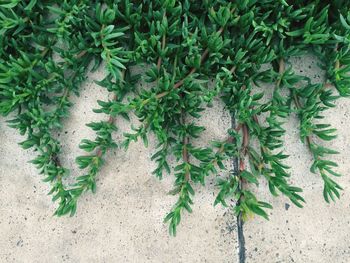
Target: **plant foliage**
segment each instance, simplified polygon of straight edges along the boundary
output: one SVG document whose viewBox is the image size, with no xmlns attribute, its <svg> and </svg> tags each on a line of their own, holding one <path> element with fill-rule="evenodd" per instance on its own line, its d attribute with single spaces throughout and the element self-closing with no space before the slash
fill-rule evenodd
<svg viewBox="0 0 350 263">
<path fill-rule="evenodd" d="M 192 210 L 194 192 L 193 185 L 199 183 L 204 185 L 209 176 L 218 177 L 219 192 L 213 204 L 231 205 L 232 198 L 238 202 L 232 205 L 234 212 L 246 218 L 253 213 L 268 219 L 267 209 L 272 205 L 260 200 L 249 187 L 250 183 L 258 185 L 260 180 L 266 180 L 272 195 L 284 195 L 299 207 L 303 207 L 302 189 L 290 184 L 289 179 L 292 170 L 284 163 L 288 156 L 284 148 L 285 124 L 293 112 L 300 118 L 300 137 L 315 158 L 310 171 L 319 174 L 324 183 L 324 197 L 327 202 L 339 198 L 341 187 L 334 178 L 340 175 L 333 169 L 338 165 L 327 157 L 338 152 L 322 146 L 322 140 L 328 141 L 335 138 L 335 129 L 322 120 L 324 111 L 335 106 L 336 99 L 350 96 L 350 0 L 323 1 L 255 0 L 231 1 L 158 0 L 148 1 L 113 0 L 99 1 L 75 0 L 54 1 L 32 0 L 0 0 L 0 114 L 8 117 L 8 124 L 26 138 L 19 144 L 25 149 L 33 148 L 37 156 L 31 161 L 51 186 L 50 194 L 58 206 L 55 214 L 59 216 L 76 213 L 78 199 L 87 191 L 96 192 L 96 179 L 104 161 L 106 152 L 113 148 L 128 148 L 130 143 L 141 139 L 147 147 L 149 134 L 153 133 L 157 140 L 157 149 L 152 158 L 157 164 L 153 174 L 160 179 L 167 173 L 175 174 L 175 182 L 170 194 L 178 196 L 178 200 L 165 218 L 169 223 L 171 234 L 175 234 L 183 212 Z M 61 148 L 59 140 L 54 136 L 56 130 L 62 129 L 62 119 L 69 116 L 71 97 L 77 94 L 88 73 L 101 66 L 105 67 L 105 77 L 97 83 L 114 95 L 112 100 L 98 101 L 99 107 L 93 112 L 106 115 L 106 121 L 87 123 L 97 133 L 94 140 L 82 139 L 80 146 L 87 154 L 76 158 L 76 162 L 83 172 L 72 185 L 65 185 L 63 180 L 68 174 L 68 169 L 59 162 Z M 210 143 L 205 147 L 198 147 L 193 143 L 205 129 L 192 120 L 202 118 L 201 112 L 211 105 L 214 99 L 222 100 L 226 109 L 235 118 L 237 125 L 227 131 L 227 139 Z M 315 54 L 324 73 L 323 81 L 319 83 L 294 71 L 289 59 L 307 54 Z M 113 133 L 118 132 L 118 118 L 127 118 L 134 114 L 141 124 L 130 133 L 124 133 L 124 140 L 113 141 Z M 228 177 L 220 175 L 227 167 L 225 160 L 239 159 L 239 169 Z M 136 75 L 133 67 L 141 64 L 146 71 Z M 169 156 L 174 156 L 177 163 L 173 168 L 169 163 Z M 149 82 L 147 89 L 140 86 L 140 82 Z"/>
</svg>

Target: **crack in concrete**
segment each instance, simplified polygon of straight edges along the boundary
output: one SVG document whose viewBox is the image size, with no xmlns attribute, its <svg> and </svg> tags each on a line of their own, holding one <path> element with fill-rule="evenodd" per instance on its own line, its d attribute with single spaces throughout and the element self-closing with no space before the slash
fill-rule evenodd
<svg viewBox="0 0 350 263">
<path fill-rule="evenodd" d="M 245 255 L 245 240 L 244 235 L 243 222 L 241 214 L 240 213 L 237 217 L 237 226 L 238 244 L 238 255 L 239 263 L 245 263 L 246 256 Z"/>
<path fill-rule="evenodd" d="M 238 240 L 237 238 L 238 246 L 238 262 L 241 263 L 245 263 L 246 256 L 245 255 L 245 242 L 243 225 L 243 221 L 241 213 L 236 217 L 237 227 L 237 232 Z M 239 170 L 239 162 L 238 157 L 234 157 L 236 158 L 233 158 L 233 172 L 234 176 L 238 176 Z M 232 129 L 236 129 L 236 124 L 235 115 L 233 112 L 231 120 L 231 125 Z M 242 185 L 243 184 L 239 183 L 238 187 L 238 191 L 242 189 Z M 239 205 L 240 201 L 241 200 L 237 200 L 236 205 Z"/>
</svg>

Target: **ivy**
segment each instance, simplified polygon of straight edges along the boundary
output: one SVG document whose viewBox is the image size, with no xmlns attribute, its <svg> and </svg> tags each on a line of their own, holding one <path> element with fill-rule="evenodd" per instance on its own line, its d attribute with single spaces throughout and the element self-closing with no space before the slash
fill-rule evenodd
<svg viewBox="0 0 350 263">
<path fill-rule="evenodd" d="M 146 0 L 140 1 L 118 0 L 95 1 L 77 0 L 66 1 L 18 0 L 8 0 L 0 2 L 0 114 L 8 119 L 8 125 L 25 137 L 20 144 L 23 149 L 32 149 L 37 153 L 32 162 L 50 185 L 52 198 L 58 205 L 55 215 L 75 214 L 79 198 L 87 191 L 96 192 L 96 180 L 105 160 L 105 154 L 113 148 L 128 148 L 131 143 L 140 140 L 148 147 L 150 133 L 156 135 L 156 149 L 151 158 L 156 164 L 155 171 L 148 171 L 161 180 L 166 174 L 174 174 L 174 188 L 168 193 L 179 197 L 165 218 L 171 234 L 175 235 L 184 211 L 192 213 L 196 184 L 205 185 L 208 177 L 216 177 L 218 190 L 214 203 L 231 207 L 234 213 L 246 219 L 254 213 L 267 219 L 271 205 L 259 199 L 249 186 L 265 180 L 273 196 L 284 195 L 299 207 L 303 207 L 302 189 L 289 183 L 294 169 L 285 164 L 288 154 L 285 149 L 285 124 L 294 112 L 299 118 L 300 139 L 310 151 L 314 159 L 310 172 L 319 174 L 324 184 L 324 198 L 327 202 L 339 198 L 342 188 L 337 182 L 337 164 L 328 157 L 338 152 L 323 146 L 323 141 L 330 141 L 336 138 L 336 130 L 323 120 L 324 112 L 335 106 L 338 98 L 350 96 L 350 2 L 345 0 L 327 1 L 292 1 L 252 0 L 238 1 Z M 78 146 L 87 153 L 77 157 L 76 162 L 82 173 L 71 185 L 63 184 L 70 171 L 60 163 L 61 143 L 53 134 L 62 128 L 62 120 L 69 117 L 72 96 L 77 95 L 88 74 L 101 66 L 105 67 L 105 77 L 95 82 L 112 94 L 111 99 L 98 102 L 98 108 L 93 112 L 105 115 L 105 120 L 86 124 L 97 134 L 94 139 L 83 138 Z M 228 130 L 226 140 L 209 142 L 203 147 L 197 147 L 195 142 L 206 128 L 196 124 L 205 109 L 211 106 L 214 99 L 221 100 L 237 125 Z M 291 58 L 306 54 L 314 54 L 324 75 L 321 83 L 294 72 Z M 137 127 L 131 125 L 131 132 L 119 131 L 118 118 L 128 119 L 134 114 L 139 122 Z M 237 159 L 238 167 L 230 172 L 227 160 Z M 124 138 L 116 142 L 113 133 L 122 133 Z M 142 66 L 141 74 L 135 74 L 135 66 Z M 174 168 L 169 161 L 172 156 L 176 161 Z M 147 87 L 140 86 L 140 82 L 148 82 Z"/>
</svg>

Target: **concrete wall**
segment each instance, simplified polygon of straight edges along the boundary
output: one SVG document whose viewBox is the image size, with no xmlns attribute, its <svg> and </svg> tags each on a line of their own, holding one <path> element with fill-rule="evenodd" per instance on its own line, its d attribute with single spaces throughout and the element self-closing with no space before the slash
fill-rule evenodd
<svg viewBox="0 0 350 263">
<path fill-rule="evenodd" d="M 290 180 L 296 185 L 304 189 L 303 197 L 307 201 L 303 209 L 297 208 L 285 197 L 275 198 L 271 197 L 266 184 L 260 184 L 258 191 L 261 197 L 271 203 L 274 208 L 271 212 L 269 221 L 260 218 L 256 218 L 246 223 L 244 229 L 246 239 L 247 263 L 270 262 L 296 262 L 321 263 L 325 262 L 344 263 L 350 262 L 350 170 L 350 100 L 342 98 L 337 101 L 337 107 L 327 112 L 323 123 L 329 123 L 338 130 L 338 138 L 330 143 L 321 142 L 323 145 L 338 150 L 340 154 L 329 157 L 340 165 L 337 170 L 343 177 L 334 179 L 345 189 L 341 193 L 341 198 L 335 203 L 327 204 L 323 198 L 323 185 L 321 177 L 317 174 L 311 173 L 309 169 L 312 163 L 312 157 L 305 145 L 300 142 L 299 136 L 295 129 L 299 124 L 295 114 L 285 126 L 287 131 L 286 140 L 286 151 L 290 156 L 286 164 L 292 167 Z M 292 60 L 294 70 L 303 74 L 307 72 L 309 77 L 317 81 L 322 80 L 322 75 L 317 66 L 317 61 L 313 58 L 307 57 Z"/>
<path fill-rule="evenodd" d="M 145 149 L 141 142 L 132 144 L 128 152 L 117 150 L 108 154 L 106 163 L 99 177 L 97 194 L 84 194 L 79 204 L 77 215 L 72 218 L 57 218 L 52 216 L 55 206 L 47 195 L 49 188 L 41 179 L 33 165 L 26 163 L 34 157 L 32 152 L 23 150 L 16 144 L 24 139 L 7 126 L 2 118 L 0 127 L 0 262 L 190 262 L 237 262 L 237 230 L 235 219 L 227 209 L 212 206 L 216 191 L 213 180 L 209 181 L 206 187 L 197 186 L 193 214 L 184 216 L 176 238 L 169 237 L 166 226 L 162 221 L 176 199 L 166 194 L 171 188 L 173 177 L 169 176 L 159 181 L 150 174 L 155 165 L 149 160 L 154 148 Z M 261 198 L 272 203 L 274 207 L 268 221 L 256 217 L 244 225 L 248 263 L 275 262 L 349 262 L 350 250 L 349 210 L 350 184 L 349 174 L 350 136 L 349 126 L 350 116 L 350 100 L 340 99 L 337 108 L 326 118 L 339 129 L 339 138 L 331 145 L 342 153 L 334 158 L 340 163 L 339 171 L 345 175 L 339 179 L 345 190 L 340 201 L 335 204 L 325 204 L 322 195 L 322 182 L 320 177 L 309 172 L 311 160 L 309 153 L 299 141 L 298 135 L 295 131 L 289 132 L 286 139 L 288 143 L 286 151 L 291 155 L 289 163 L 293 168 L 292 181 L 305 189 L 304 196 L 307 202 L 304 209 L 298 209 L 283 197 L 273 199 L 263 181 L 256 190 Z M 84 87 L 79 98 L 74 98 L 75 104 L 71 111 L 71 116 L 59 134 L 63 144 L 62 162 L 72 169 L 72 176 L 77 176 L 81 174 L 74 163 L 74 158 L 83 152 L 77 147 L 82 138 L 93 138 L 94 134 L 84 123 L 105 118 L 102 114 L 95 114 L 90 110 L 96 106 L 96 99 L 105 99 L 108 93 L 93 83 L 93 79 L 100 79 L 103 73 L 98 72 L 91 75 Z M 216 102 L 213 108 L 206 111 L 202 122 L 207 128 L 200 143 L 205 144 L 212 139 L 223 139 L 230 122 L 221 105 Z M 312 60 L 296 60 L 298 70 L 308 70 L 313 74 L 318 75 Z M 118 120 L 117 125 L 123 130 L 129 125 L 124 121 Z M 298 124 L 295 117 L 287 125 L 290 129 Z M 121 138 L 116 133 L 115 138 Z"/>
</svg>

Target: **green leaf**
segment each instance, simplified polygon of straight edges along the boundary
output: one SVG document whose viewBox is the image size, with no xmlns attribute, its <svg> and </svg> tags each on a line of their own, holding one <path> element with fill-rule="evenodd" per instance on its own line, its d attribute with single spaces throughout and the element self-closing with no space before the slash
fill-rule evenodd
<svg viewBox="0 0 350 263">
<path fill-rule="evenodd" d="M 36 4 L 37 2 L 37 0 L 31 0 L 27 6 L 25 8 L 26 11 L 31 11 Z"/>
<path fill-rule="evenodd" d="M 345 29 L 350 30 L 350 26 L 345 19 L 341 13 L 340 14 L 340 20 L 342 25 Z"/>
<path fill-rule="evenodd" d="M 0 7 L 8 8 L 8 9 L 16 7 L 21 0 L 3 0 L 2 2 L 4 3 L 0 3 Z"/>
</svg>

